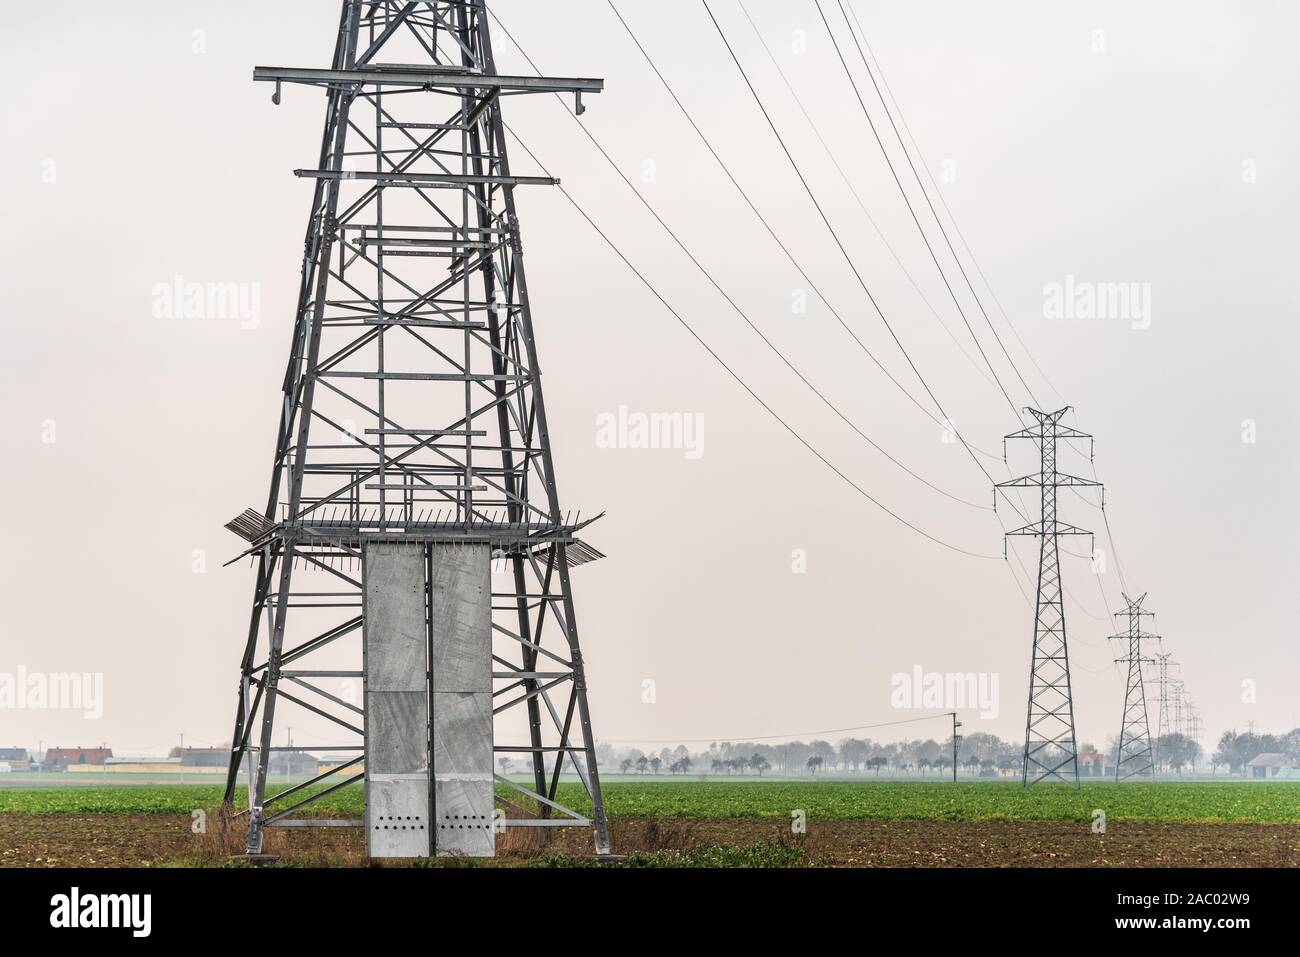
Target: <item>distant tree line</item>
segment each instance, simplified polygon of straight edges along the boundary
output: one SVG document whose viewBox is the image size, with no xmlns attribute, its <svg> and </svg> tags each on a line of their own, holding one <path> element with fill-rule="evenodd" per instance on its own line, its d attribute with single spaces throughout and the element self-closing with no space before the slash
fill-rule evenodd
<svg viewBox="0 0 1300 957">
<path fill-rule="evenodd" d="M 1216 750 L 1211 754 L 1210 763 L 1213 771 L 1223 767 L 1233 773 L 1245 773 L 1246 765 L 1261 754 L 1270 753 L 1281 753 L 1300 763 L 1300 727 L 1281 735 L 1257 734 L 1252 731 L 1239 733 L 1234 730 L 1225 732 L 1220 738 Z"/>
<path fill-rule="evenodd" d="M 770 744 L 761 742 L 716 742 L 694 753 L 685 744 L 652 752 L 600 745 L 597 752 L 601 766 L 627 774 L 670 775 L 694 774 L 763 776 L 769 772 L 784 776 L 815 775 L 824 773 L 876 775 L 887 771 L 891 774 L 922 777 L 952 773 L 952 741 L 950 736 L 944 740 L 922 739 L 883 743 L 863 738 L 844 738 L 835 743 L 821 739 Z M 1021 745 L 1005 742 L 993 735 L 978 733 L 961 738 L 957 758 L 961 774 L 992 777 L 1016 770 L 1020 765 Z"/>
<path fill-rule="evenodd" d="M 885 743 L 850 736 L 834 743 L 820 739 L 773 744 L 749 741 L 718 741 L 694 752 L 684 744 L 653 751 L 599 744 L 596 755 L 602 768 L 627 774 L 680 776 L 685 774 L 728 776 L 776 774 L 780 776 L 857 775 L 919 777 L 951 776 L 953 768 L 952 737 L 938 740 L 931 738 Z M 1261 753 L 1282 752 L 1300 761 L 1300 728 L 1282 735 L 1225 732 L 1207 760 L 1202 746 L 1186 735 L 1171 733 L 1154 740 L 1154 751 L 1161 771 L 1177 773 L 1200 770 L 1208 764 L 1210 772 L 1244 773 L 1248 762 Z M 970 778 L 993 778 L 1020 774 L 1024 742 L 1006 741 L 993 734 L 978 732 L 960 737 L 956 759 L 959 776 Z M 1090 743 L 1080 742 L 1078 750 L 1082 774 L 1103 766 L 1102 754 Z M 1113 735 L 1108 741 L 1103 769 L 1112 774 L 1119 743 Z"/>
</svg>

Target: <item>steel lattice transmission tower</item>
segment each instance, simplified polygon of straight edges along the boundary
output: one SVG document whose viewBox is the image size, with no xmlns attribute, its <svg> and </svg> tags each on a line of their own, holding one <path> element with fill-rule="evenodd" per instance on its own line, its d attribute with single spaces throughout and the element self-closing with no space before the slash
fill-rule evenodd
<svg viewBox="0 0 1300 957">
<path fill-rule="evenodd" d="M 1060 423 L 1070 406 L 1051 413 L 1026 408 L 1036 423 L 1005 438 L 1036 441 L 1040 454 L 1039 472 L 997 484 L 996 489 L 1038 488 L 1040 492 L 1040 519 L 1006 533 L 1010 536 L 1032 536 L 1039 540 L 1040 553 L 1022 778 L 1025 787 L 1051 776 L 1078 786 L 1077 752 L 1061 574 L 1059 540 L 1061 536 L 1092 534 L 1058 520 L 1057 489 L 1064 487 L 1101 487 L 1101 483 L 1062 473 L 1057 468 L 1058 441 L 1089 439 L 1093 437 Z"/>
<path fill-rule="evenodd" d="M 1169 716 L 1169 669 L 1172 653 L 1166 652 L 1156 655 L 1158 666 L 1159 711 L 1157 726 L 1157 738 L 1171 733 L 1172 729 Z"/>
<path fill-rule="evenodd" d="M 1141 619 L 1154 613 L 1142 609 L 1145 593 L 1135 600 L 1123 595 L 1127 607 L 1125 611 L 1116 613 L 1116 617 L 1126 616 L 1128 620 L 1128 631 L 1111 636 L 1112 640 L 1127 641 L 1127 654 L 1115 662 L 1128 664 L 1125 698 L 1120 734 L 1116 770 L 1116 780 L 1121 781 L 1130 777 L 1145 775 L 1155 776 L 1155 756 L 1150 730 L 1142 665 L 1155 663 L 1155 659 L 1142 654 L 1142 641 L 1159 640 L 1159 636 L 1141 631 Z"/>
<path fill-rule="evenodd" d="M 560 508 L 523 256 L 515 190 L 559 183 L 548 177 L 513 175 L 507 155 L 503 99 L 531 93 L 573 93 L 580 114 L 583 94 L 602 90 L 601 80 L 498 75 L 485 2 L 343 1 L 330 69 L 256 68 L 254 79 L 274 83 L 276 104 L 283 84 L 313 85 L 325 93 L 326 114 L 317 167 L 295 171 L 314 186 L 267 506 L 244 514 L 228 526 L 247 539 L 258 569 L 241 677 L 225 798 L 233 800 L 239 767 L 249 764 L 248 852 L 261 852 L 264 827 L 294 823 L 288 816 L 317 796 L 300 784 L 272 794 L 267 781 L 275 722 L 295 707 L 329 722 L 340 740 L 311 749 L 352 755 L 312 780 L 332 790 L 365 779 L 367 842 L 373 856 L 491 855 L 501 826 L 590 826 L 599 853 L 609 848 L 569 571 L 601 555 L 576 536 L 584 524 Z M 583 814 L 556 801 L 560 771 L 569 765 L 584 785 L 593 809 Z M 524 759 L 528 784 L 494 773 L 506 756 Z"/>
<path fill-rule="evenodd" d="M 1172 733 L 1169 710 L 1169 668 L 1171 661 L 1172 653 L 1166 652 L 1156 654 L 1158 681 L 1158 713 L 1156 743 L 1157 751 L 1157 764 L 1161 757 L 1159 750 L 1160 744 L 1166 736 Z"/>
<path fill-rule="evenodd" d="M 1173 725 L 1174 733 L 1184 737 L 1185 730 L 1184 717 L 1185 686 L 1183 680 L 1174 680 L 1172 684 L 1173 691 L 1174 713 Z"/>
</svg>

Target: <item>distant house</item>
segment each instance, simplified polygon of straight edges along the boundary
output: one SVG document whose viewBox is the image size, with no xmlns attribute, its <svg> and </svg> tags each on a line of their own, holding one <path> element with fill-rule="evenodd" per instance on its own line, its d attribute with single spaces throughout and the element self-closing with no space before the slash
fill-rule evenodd
<svg viewBox="0 0 1300 957">
<path fill-rule="evenodd" d="M 1277 752 L 1266 752 L 1258 755 L 1250 760 L 1246 765 L 1248 776 L 1255 779 L 1269 779 L 1277 777 L 1282 769 L 1290 769 L 1298 767 L 1296 760 L 1283 753 Z"/>
<path fill-rule="evenodd" d="M 1104 775 L 1104 758 L 1102 754 L 1094 750 L 1080 752 L 1077 756 L 1078 772 L 1081 776 L 1092 777 L 1100 777 Z"/>
<path fill-rule="evenodd" d="M 355 759 L 351 757 L 340 758 L 319 758 L 314 774 L 323 775 Z M 365 766 L 363 761 L 336 772 L 333 782 L 337 782 L 345 780 L 356 775 L 365 773 Z"/>
<path fill-rule="evenodd" d="M 14 772 L 27 771 L 31 769 L 31 761 L 26 748 L 0 748 L 0 763 L 7 765 L 9 770 Z"/>
<path fill-rule="evenodd" d="M 315 776 L 321 763 L 318 757 L 306 752 L 278 752 L 271 755 L 269 761 L 269 773 L 276 774 L 306 775 Z"/>
<path fill-rule="evenodd" d="M 105 765 L 113 755 L 111 748 L 51 748 L 46 751 L 44 762 L 44 766 L 46 770 L 64 771 L 71 765 Z"/>
<path fill-rule="evenodd" d="M 228 767 L 230 756 L 230 748 L 185 748 L 181 754 L 181 764 L 185 767 Z"/>
</svg>

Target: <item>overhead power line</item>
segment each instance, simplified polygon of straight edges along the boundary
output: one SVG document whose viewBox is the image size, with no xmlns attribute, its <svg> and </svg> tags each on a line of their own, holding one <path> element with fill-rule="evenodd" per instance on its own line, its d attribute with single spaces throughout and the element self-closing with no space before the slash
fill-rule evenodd
<svg viewBox="0 0 1300 957">
<path fill-rule="evenodd" d="M 949 238 L 941 220 L 928 193 L 890 111 L 887 103 L 855 32 L 844 9 L 843 0 L 836 0 L 856 49 L 889 121 L 892 129 L 925 201 L 950 253 L 962 276 L 989 328 L 1009 364 L 1034 404 L 1038 406 L 1038 400 L 1020 372 L 997 331 L 993 325 L 968 276 Z M 853 79 L 852 74 L 840 51 L 838 44 L 823 12 L 822 19 L 826 24 L 834 45 L 856 94 L 858 94 L 857 84 Z M 910 211 L 913 206 L 895 172 L 895 180 L 904 196 Z M 870 115 L 859 94 L 858 99 L 875 135 L 875 124 L 871 122 Z M 892 172 L 894 168 L 878 135 L 875 136 L 890 166 Z M 935 260 L 936 266 L 942 270 L 927 237 L 925 242 Z M 949 287 L 955 303 L 961 311 L 955 292 Z M 821 12 L 820 0 L 816 0 L 820 14 Z M 919 220 L 916 220 L 918 229 L 921 229 Z M 962 315 L 965 321 L 965 315 L 963 310 Z M 916 219 L 914 211 L 912 218 Z M 981 355 L 985 354 L 981 348 Z M 947 280 L 945 276 L 945 285 Z"/>
<path fill-rule="evenodd" d="M 802 372 L 750 317 L 716 279 L 712 273 L 669 225 L 630 180 L 596 137 L 576 116 L 557 93 L 557 99 L 578 127 L 633 194 L 698 270 L 761 341 L 817 398 L 864 441 L 894 465 L 930 489 L 958 503 L 977 509 L 988 510 L 987 506 L 963 498 L 926 479 L 878 444 Z M 493 18 L 529 64 L 540 76 L 539 68 L 497 16 L 492 14 Z M 919 408 L 925 409 L 902 386 L 861 342 L 854 336 L 856 340 L 879 367 Z M 777 237 L 778 243 L 785 247 Z"/>
<path fill-rule="evenodd" d="M 923 537 L 952 551 L 975 558 L 996 560 L 999 556 L 975 552 L 950 543 L 922 529 L 882 503 L 838 468 L 769 405 L 696 331 L 622 251 L 566 189 L 561 184 L 560 191 L 579 213 L 639 279 L 691 335 L 730 376 L 784 428 L 827 467 L 862 496 L 902 524 Z M 717 283 L 705 268 L 629 181 L 594 135 L 570 112 L 578 126 L 664 229 L 718 290 L 763 340 L 769 342 Z M 541 71 L 496 13 L 488 13 L 524 58 L 534 72 L 541 76 Z M 549 176 L 544 164 L 511 128 L 511 134 L 539 167 Z"/>
<path fill-rule="evenodd" d="M 898 522 L 930 541 L 952 551 L 975 558 L 997 560 L 1000 556 L 977 553 L 952 544 L 933 535 L 904 518 L 874 497 L 831 462 L 778 413 L 725 361 L 672 305 L 599 226 L 561 183 L 558 189 L 600 237 L 695 340 L 760 406 L 815 457 L 858 493 Z M 509 132 L 545 175 L 551 175 L 544 164 L 514 130 L 507 125 Z"/>
<path fill-rule="evenodd" d="M 802 169 L 794 157 L 744 68 L 726 34 L 706 0 L 701 0 L 702 4 L 763 116 L 840 252 L 887 330 L 924 389 L 954 434 L 989 481 L 994 481 L 954 423 L 919 369 L 876 300 L 860 271 L 810 185 Z"/>
<path fill-rule="evenodd" d="M 1020 334 L 1014 322 L 1000 300 L 962 231 L 960 226 L 929 171 L 922 152 L 907 122 L 897 98 L 889 84 L 879 57 L 872 50 L 865 31 L 850 0 L 837 0 L 844 14 L 846 6 L 856 28 L 856 32 L 850 26 L 850 32 L 856 40 L 861 35 L 861 46 L 858 51 L 874 84 L 878 74 L 880 82 L 876 87 L 876 91 L 893 125 L 893 118 L 885 101 L 887 95 L 915 153 L 921 161 L 921 166 L 927 170 L 927 177 L 966 253 L 1006 324 L 1017 340 L 1021 348 L 1040 377 L 1058 398 L 1063 398 L 1053 383 L 1047 376 Z M 1089 502 L 1087 503 L 1100 510 L 1102 514 L 1107 543 L 1110 547 L 1121 589 L 1127 591 L 1128 587 L 1124 577 L 1122 565 L 1115 543 L 1104 502 L 1100 504 Z M 960 258 L 950 242 L 932 202 L 931 211 L 957 264 L 961 268 Z M 980 298 L 963 267 L 962 274 L 970 290 L 991 328 L 992 324 Z M 1033 395 L 1015 363 L 1007 353 L 1005 345 L 994 329 L 995 336 L 1020 380 L 1029 392 Z M 894 130 L 912 168 L 913 174 L 919 179 L 916 167 L 895 125 Z M 1105 592 L 1105 587 L 1100 576 L 1096 576 L 1107 612 L 1113 606 Z M 863 52 L 863 46 L 875 64 L 874 73 Z M 1089 456 L 1089 468 L 1095 481 L 1097 477 L 1095 466 Z M 929 196 L 927 192 L 926 199 L 929 204 Z M 923 183 L 922 190 L 925 194 L 925 188 Z M 884 90 L 883 95 L 881 91 L 882 85 Z"/>
<path fill-rule="evenodd" d="M 1019 421 L 1021 409 L 1010 396 L 983 348 L 968 319 L 921 223 L 881 138 L 841 49 L 839 43 L 821 6 L 820 0 L 815 0 L 816 7 L 870 129 L 886 161 L 888 167 L 912 218 L 959 313 L 975 344 L 977 350 L 987 365 L 1005 399 Z"/>
<path fill-rule="evenodd" d="M 852 486 L 861 494 L 862 494 L 879 507 L 886 512 L 899 521 L 906 525 L 914 531 L 929 539 L 950 549 L 958 552 L 964 554 L 972 556 L 972 557 L 989 558 L 996 557 L 994 556 L 984 555 L 972 552 L 953 545 L 938 538 L 928 533 L 904 519 L 885 506 L 873 497 L 869 495 L 866 491 L 859 486 L 850 479 L 841 471 L 826 459 L 819 451 L 814 448 L 800 435 L 782 418 L 765 402 L 746 383 L 730 368 L 704 340 L 695 333 L 694 329 L 690 327 L 683 317 L 678 313 L 676 311 L 650 282 L 646 278 L 635 266 L 609 238 L 599 227 L 579 204 L 578 205 L 575 199 L 566 191 L 565 193 L 566 197 L 575 207 L 584 218 L 588 220 L 589 224 L 597 231 L 611 248 L 619 257 L 623 259 L 625 263 L 638 277 L 651 291 L 657 298 L 659 298 L 663 305 L 671 311 L 678 320 L 700 343 L 723 367 L 732 377 L 737 379 L 738 383 L 740 383 L 745 389 L 751 393 L 751 395 L 755 400 L 760 402 L 764 407 L 773 417 L 777 419 L 779 423 L 789 431 L 803 444 L 817 457 L 826 465 L 830 468 L 842 479 Z M 802 172 L 798 167 L 789 151 L 785 146 L 784 142 L 781 137 L 778 130 L 775 127 L 771 120 L 770 116 L 768 116 L 765 109 L 763 111 L 765 116 L 768 120 L 769 126 L 771 126 L 773 132 L 776 136 L 779 142 L 782 146 L 784 151 L 791 162 L 804 185 L 805 190 L 809 193 L 810 198 L 813 200 L 814 204 L 818 209 L 822 216 L 823 220 L 831 231 L 832 235 L 836 240 L 841 250 L 845 255 L 848 261 L 850 266 L 858 277 L 860 284 L 862 284 L 865 292 L 867 293 L 868 297 L 872 302 L 873 306 L 875 306 L 878 314 L 889 330 L 897 345 L 899 345 L 901 351 L 903 351 L 905 357 L 915 373 L 917 374 L 918 379 L 927 393 L 934 402 L 936 407 L 940 412 L 943 416 L 947 417 L 947 414 L 944 410 L 942 405 L 938 401 L 932 390 L 929 386 L 924 377 L 920 375 L 919 371 L 916 367 L 910 356 L 902 345 L 897 336 L 893 331 L 888 322 L 879 308 L 871 294 L 869 288 L 866 287 L 864 282 L 861 279 L 860 275 L 849 257 L 848 259 L 847 253 L 842 243 L 839 243 L 838 236 L 835 232 L 832 225 L 829 222 L 825 215 L 824 211 L 822 211 L 820 205 L 807 182 L 805 178 L 803 177 Z M 760 337 L 767 341 L 766 337 L 755 327 L 753 325 L 738 307 L 735 306 L 734 302 L 713 278 L 711 274 L 705 268 L 694 255 L 677 236 L 676 234 L 649 204 L 645 199 L 627 179 L 620 169 L 617 164 L 590 131 L 578 121 L 578 126 L 598 150 L 609 165 L 618 173 L 620 177 L 625 183 L 633 192 L 637 197 L 640 202 L 641 202 L 660 224 L 670 236 L 683 250 L 697 267 L 709 280 L 718 290 L 720 294 L 722 294 L 733 306 L 733 308 L 736 308 L 737 312 L 742 314 L 742 318 L 745 318 L 746 322 L 751 325 L 755 332 L 760 335 Z M 716 29 L 718 29 L 719 33 L 732 56 L 733 61 L 735 61 L 738 69 L 740 69 L 742 75 L 745 79 L 747 84 L 757 100 L 757 95 L 751 83 L 749 83 L 747 75 L 746 76 L 742 65 L 739 62 L 726 37 L 716 19 L 709 8 L 706 1 L 704 4 L 710 16 L 711 20 L 713 20 Z M 502 23 L 499 17 L 494 14 L 491 14 L 506 35 L 510 38 L 512 42 L 519 51 L 520 53 L 529 64 L 535 72 L 540 72 L 535 64 L 531 58 L 514 37 L 510 32 L 504 23 Z M 669 89 L 670 95 L 673 95 L 674 100 L 678 100 L 678 99 L 669 86 L 663 78 L 661 73 L 654 65 L 647 53 L 644 50 L 643 46 L 640 42 L 636 40 L 635 36 L 629 28 L 628 30 L 629 34 L 632 34 L 635 43 L 637 42 L 638 47 L 642 48 L 643 55 L 645 55 L 648 62 L 652 62 L 651 63 L 652 68 L 654 68 L 656 73 L 660 75 L 661 82 L 664 82 L 665 87 Z M 933 416 L 930 416 L 927 410 L 926 410 L 916 402 L 915 398 L 911 396 L 909 392 L 903 387 L 891 376 L 889 376 L 890 380 L 902 391 L 909 397 L 913 403 L 918 405 L 927 416 L 933 419 Z M 936 488 L 935 487 L 919 476 L 914 473 L 911 473 L 909 469 L 908 469 L 900 463 L 893 459 L 892 456 L 888 456 L 883 450 L 876 446 L 876 448 L 888 457 L 898 465 L 928 486 L 932 488 Z M 968 452 L 972 454 L 972 458 L 974 458 L 974 449 L 954 428 L 954 432 L 962 442 L 964 448 L 966 448 Z M 735 181 L 734 177 L 724 163 L 723 163 L 720 158 L 718 160 L 720 165 L 723 166 L 724 170 L 727 174 L 729 178 L 733 180 L 736 184 L 739 191 L 740 188 L 738 182 Z M 707 141 L 707 139 L 699 129 L 692 119 L 690 118 L 688 113 L 688 119 L 691 119 L 692 126 L 696 128 L 698 133 L 701 135 L 701 138 L 706 140 L 706 146 L 709 146 L 710 150 L 716 154 L 716 153 L 711 146 Z M 977 466 L 978 466 L 986 477 L 991 477 L 986 469 L 976 461 Z M 815 387 L 813 387 L 811 383 L 804 379 L 809 388 L 815 391 Z M 789 254 L 787 246 L 784 251 L 786 251 L 788 256 L 791 258 L 792 262 L 795 262 L 793 256 Z M 779 237 L 774 235 L 774 238 L 785 248 L 785 244 L 780 241 Z M 577 123 L 577 117 L 572 115 L 572 111 L 568 110 L 566 104 L 566 112 L 569 112 Z M 627 29 L 627 24 L 620 15 L 619 20 L 624 22 L 625 29 Z M 755 207 L 754 212 L 760 216 L 760 220 L 762 220 L 761 213 L 760 215 Z M 940 489 L 935 489 L 948 496 L 949 493 L 944 492 Z M 529 148 L 521 142 L 521 146 L 526 150 Z M 615 7 L 614 10 L 615 14 L 618 15 L 618 11 Z M 761 99 L 759 100 L 760 109 L 762 107 Z M 1019 512 L 1023 515 L 1023 512 L 1019 509 L 1015 509 Z M 745 197 L 747 202 L 750 202 L 747 195 Z M 779 350 L 775 350 L 775 346 L 771 346 L 774 350 L 779 352 Z M 886 371 L 887 376 L 888 375 L 887 370 L 884 370 L 882 366 L 882 371 Z M 683 106 L 683 113 L 687 112 Z M 798 371 L 792 368 L 792 371 L 796 371 L 798 375 Z M 535 155 L 533 160 L 537 161 Z M 741 191 L 743 196 L 744 194 L 743 189 Z M 750 204 L 752 208 L 753 206 L 752 201 Z M 796 261 L 796 268 L 799 268 Z M 949 419 L 949 424 L 951 424 L 951 419 Z M 1015 580 L 1015 576 L 1013 574 L 1013 580 Z M 1017 585 L 1019 588 L 1019 583 L 1017 580 Z M 1105 597 L 1103 593 L 1103 600 L 1105 600 Z M 767 225 L 765 221 L 764 223 L 765 227 Z M 681 106 L 680 101 L 678 106 Z M 821 292 L 818 292 L 819 297 Z M 825 301 L 824 296 L 822 301 Z M 799 376 L 803 379 L 805 377 Z M 950 498 L 954 496 L 949 495 Z M 877 364 L 879 365 L 878 359 Z M 611 7 L 613 6 L 611 2 Z M 1023 589 L 1022 594 L 1023 596 Z M 770 50 L 769 53 L 770 56 Z M 788 86 L 788 80 L 787 83 Z M 910 137 L 910 131 L 909 134 Z M 838 415 L 838 409 L 837 412 Z"/>
<path fill-rule="evenodd" d="M 738 6 L 753 30 L 755 36 L 788 92 L 844 184 L 881 242 L 919 297 L 929 313 L 933 316 L 950 340 L 979 376 L 996 390 L 998 386 L 985 368 L 974 359 L 940 315 L 868 209 L 860 194 L 827 141 L 766 40 L 743 0 L 738 0 Z M 973 445 L 976 451 L 990 459 L 999 457 Z"/>
<path fill-rule="evenodd" d="M 839 313 L 811 279 L 802 265 L 760 211 L 695 120 L 693 114 L 688 110 L 624 17 L 611 0 L 606 0 L 609 7 L 673 101 L 745 202 L 813 291 L 857 344 L 906 396 L 934 422 L 940 424 L 939 420 L 896 379 L 853 331 Z"/>
<path fill-rule="evenodd" d="M 645 47 L 612 0 L 606 0 L 609 7 L 673 101 L 745 202 L 803 279 L 854 341 L 904 395 L 935 424 L 944 425 L 919 402 L 886 368 L 852 329 L 812 279 L 781 237 L 760 210 L 698 124 L 690 110 L 686 107 Z M 987 506 L 956 499 L 983 510 Z"/>
<path fill-rule="evenodd" d="M 940 326 L 979 375 L 1001 392 L 1000 387 L 978 363 L 963 348 L 919 286 L 867 209 L 860 196 L 819 130 L 815 121 L 807 109 L 746 8 L 743 0 L 738 0 L 738 5 L 752 28 L 758 41 L 811 129 L 865 216 L 900 268 Z M 1017 501 L 1008 499 L 1008 503 L 1023 519 L 1027 513 L 1023 500 Z M 1008 567 L 1009 572 L 1018 589 L 1027 602 L 1032 603 L 1013 570 Z M 968 442 L 967 447 L 991 459 L 999 458 Z M 1003 532 L 1008 531 L 998 518 Z M 984 473 L 987 478 L 989 474 L 985 469 Z"/>
<path fill-rule="evenodd" d="M 721 286 L 707 269 L 634 185 L 591 131 L 581 122 L 563 99 L 557 95 L 558 100 L 583 134 L 594 146 L 626 186 L 686 255 L 696 267 L 771 350 L 815 392 L 817 391 L 812 385 L 767 338 L 753 323 Z M 982 473 L 991 482 L 995 480 L 979 461 L 973 448 L 957 428 L 914 363 L 877 304 L 857 269 L 810 188 L 801 170 L 793 158 L 763 105 L 759 99 L 759 105 L 768 121 L 769 125 L 790 161 L 835 241 L 843 253 L 850 267 L 854 272 L 881 320 L 889 331 L 936 407 L 945 418 L 946 424 L 965 449 Z M 537 65 L 496 13 L 489 13 L 536 74 L 541 72 Z M 748 77 L 732 50 L 732 57 L 748 85 Z M 714 18 L 715 25 L 729 51 L 731 47 Z M 1014 502 L 1009 502 L 1014 510 L 1023 518 L 1025 514 L 1024 510 L 1016 506 Z M 932 488 L 936 488 L 918 476 L 913 476 Z M 838 414 L 838 410 L 823 397 L 824 401 Z M 706 9 L 712 19 L 712 13 L 705 2 Z M 749 83 L 750 91 L 754 92 L 753 86 Z M 941 494 L 952 496 L 940 490 Z M 898 384 L 891 375 L 891 380 Z M 910 395 L 904 388 L 904 393 Z"/>
<path fill-rule="evenodd" d="M 859 347 L 903 393 L 935 423 L 943 425 L 899 383 L 851 328 L 811 278 L 780 236 L 763 215 L 676 93 L 631 27 L 611 0 L 607 0 L 607 4 L 677 107 L 751 210 L 804 280 Z M 864 433 L 787 361 L 787 365 L 847 424 L 875 449 L 908 474 L 932 489 L 957 502 L 982 510 L 992 510 L 989 506 L 967 500 L 948 492 L 925 479 L 882 448 Z"/>
<path fill-rule="evenodd" d="M 1044 372 L 1022 337 L 981 266 L 933 176 L 929 166 L 886 76 L 880 59 L 871 47 L 851 1 L 846 5 L 862 38 L 863 45 L 875 64 L 876 72 L 912 148 L 926 173 L 926 177 L 971 263 L 1008 327 L 1042 380 L 1063 403 L 1064 397 Z"/>
</svg>

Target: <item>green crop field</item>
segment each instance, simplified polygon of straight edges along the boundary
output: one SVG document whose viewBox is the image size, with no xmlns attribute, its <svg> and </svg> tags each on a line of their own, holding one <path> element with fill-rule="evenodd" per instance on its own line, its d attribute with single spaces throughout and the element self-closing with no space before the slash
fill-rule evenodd
<svg viewBox="0 0 1300 957">
<path fill-rule="evenodd" d="M 798 809 L 814 820 L 918 820 L 973 821 L 1090 820 L 1095 809 L 1102 809 L 1110 821 L 1149 821 L 1187 823 L 1300 823 L 1300 783 L 1232 782 L 1088 783 L 1078 790 L 1052 783 L 1023 790 L 1017 782 L 792 781 L 770 780 L 647 780 L 614 778 L 603 785 L 611 816 L 711 819 L 787 818 Z M 145 785 L 0 788 L 0 812 L 63 813 L 185 813 L 219 804 L 220 785 Z M 346 816 L 360 815 L 364 798 L 359 784 L 327 796 L 312 808 L 313 817 L 325 811 Z M 576 781 L 561 783 L 557 800 L 582 812 L 590 809 Z"/>
</svg>

